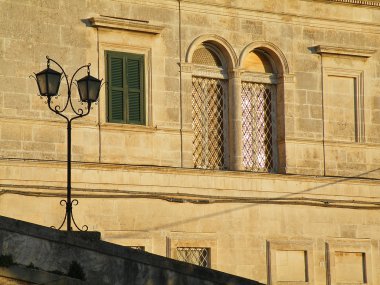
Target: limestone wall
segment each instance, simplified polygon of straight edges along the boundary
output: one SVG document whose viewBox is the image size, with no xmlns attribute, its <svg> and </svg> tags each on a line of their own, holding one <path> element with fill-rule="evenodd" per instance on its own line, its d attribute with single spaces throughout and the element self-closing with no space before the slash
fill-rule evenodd
<svg viewBox="0 0 380 285">
<path fill-rule="evenodd" d="M 376 90 L 379 84 L 378 73 L 378 27 L 375 20 L 379 17 L 379 9 L 368 4 L 352 5 L 319 1 L 264 1 L 247 6 L 246 1 L 201 1 L 151 1 L 143 5 L 138 1 L 77 1 L 25 2 L 1 1 L 2 16 L 0 42 L 0 68 L 1 157 L 11 158 L 65 160 L 65 126 L 61 119 L 51 112 L 37 95 L 36 83 L 28 76 L 44 68 L 46 54 L 55 59 L 63 65 L 70 76 L 80 64 L 92 62 L 92 74 L 106 79 L 104 51 L 112 50 L 142 53 L 146 56 L 146 126 L 135 126 L 106 123 L 106 87 L 102 89 L 99 105 L 95 106 L 90 116 L 74 123 L 73 144 L 73 159 L 82 161 L 192 167 L 191 76 L 191 50 L 196 39 L 219 42 L 221 48 L 229 48 L 232 64 L 229 68 L 238 84 L 241 79 L 241 57 L 247 48 L 259 48 L 268 44 L 283 55 L 284 81 L 279 86 L 277 113 L 279 171 L 289 173 L 377 177 L 379 132 Z M 89 20 L 100 15 L 123 18 L 120 25 L 94 23 Z M 231 139 L 228 155 L 232 163 L 240 150 Z M 318 52 L 317 46 L 334 46 L 333 52 Z M 229 131 L 239 139 L 240 133 L 234 127 Z M 340 97 L 345 93 L 346 99 L 333 101 L 328 98 Z M 340 87 L 346 83 L 353 86 L 350 90 Z M 344 111 L 338 111 L 337 105 L 341 103 Z M 17 16 L 20 10 L 24 12 L 22 17 Z M 92 143 L 89 147 L 83 137 Z M 340 117 L 335 116 L 335 112 L 342 113 Z M 334 80 L 343 77 L 346 81 Z M 61 95 L 66 92 L 63 85 Z M 240 168 L 231 164 L 229 168 Z M 361 154 L 356 154 L 359 147 Z"/>
<path fill-rule="evenodd" d="M 238 172 L 188 170 L 171 168 L 140 167 L 91 164 L 74 164 L 73 169 L 73 196 L 79 200 L 79 205 L 74 207 L 74 216 L 79 227 L 87 224 L 90 230 L 100 231 L 104 240 L 127 246 L 142 246 L 149 252 L 174 258 L 177 247 L 202 247 L 211 249 L 211 268 L 253 279 L 267 284 L 278 284 L 270 279 L 282 281 L 295 278 L 302 278 L 319 285 L 326 284 L 326 275 L 340 282 L 352 273 L 353 279 L 365 273 L 369 284 L 377 284 L 380 277 L 378 247 L 380 226 L 378 182 L 366 179 L 328 178 L 293 175 L 253 174 Z M 65 165 L 37 162 L 7 161 L 12 167 L 1 167 L 0 178 L 3 184 L 1 185 L 0 214 L 47 226 L 59 226 L 64 217 L 64 207 L 59 207 L 59 200 L 65 197 Z M 365 267 L 358 260 L 364 259 L 366 263 Z"/>
<path fill-rule="evenodd" d="M 380 126 L 377 90 L 380 86 L 379 76 L 380 10 L 376 1 L 335 1 L 293 0 L 231 1 L 223 0 L 192 1 L 156 0 L 22 1 L 0 0 L 0 214 L 48 226 L 60 224 L 64 210 L 58 203 L 65 196 L 66 178 L 66 126 L 37 95 L 37 85 L 28 76 L 45 68 L 47 55 L 61 63 L 70 76 L 81 65 L 91 62 L 91 74 L 105 79 L 105 51 L 119 51 L 143 54 L 145 59 L 146 126 L 107 123 L 106 85 L 102 89 L 99 102 L 88 117 L 73 122 L 72 144 L 74 196 L 81 202 L 73 211 L 79 225 L 88 224 L 91 230 L 100 230 L 104 239 L 120 244 L 144 246 L 146 251 L 173 258 L 177 246 L 196 246 L 210 248 L 212 268 L 273 284 L 284 282 L 306 282 L 317 285 L 349 282 L 378 284 L 380 277 L 378 194 Z M 193 169 L 192 76 L 197 67 L 192 63 L 193 51 L 205 41 L 220 50 L 227 64 L 227 76 L 229 81 L 228 116 L 227 171 Z M 246 75 L 243 65 L 245 56 L 254 49 L 261 49 L 270 55 L 276 67 L 277 96 L 276 101 L 276 154 L 279 174 L 241 172 L 241 116 L 239 101 L 242 81 Z M 61 96 L 67 93 L 62 83 Z"/>
</svg>

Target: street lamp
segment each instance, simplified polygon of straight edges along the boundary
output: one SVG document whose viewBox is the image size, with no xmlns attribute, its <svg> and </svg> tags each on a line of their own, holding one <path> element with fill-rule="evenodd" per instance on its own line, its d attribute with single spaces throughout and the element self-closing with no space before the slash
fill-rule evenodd
<svg viewBox="0 0 380 285">
<path fill-rule="evenodd" d="M 67 124 L 67 195 L 66 200 L 61 200 L 60 202 L 61 206 L 66 205 L 66 213 L 62 223 L 58 229 L 61 229 L 66 220 L 67 227 L 67 231 L 72 231 L 71 220 L 79 231 L 88 231 L 88 226 L 83 226 L 81 230 L 75 222 L 72 211 L 72 206 L 79 204 L 77 199 L 72 200 L 71 197 L 71 124 L 73 120 L 86 116 L 90 113 L 91 108 L 91 104 L 97 102 L 102 81 L 90 75 L 90 64 L 84 65 L 78 68 L 74 73 L 70 81 L 62 66 L 54 60 L 46 56 L 47 60 L 47 68 L 39 73 L 35 73 L 35 79 L 37 83 L 40 95 L 47 98 L 47 102 L 49 109 L 66 120 Z M 81 108 L 75 108 L 72 102 L 71 89 L 76 75 L 82 68 L 87 68 L 87 76 L 80 79 L 75 83 L 77 86 L 81 103 L 87 103 L 86 112 Z M 58 93 L 60 82 L 64 78 L 68 87 L 67 98 L 63 108 L 59 105 L 52 106 L 53 104 L 52 97 L 60 95 Z M 59 67 L 62 72 L 56 71 L 50 68 L 51 61 Z M 69 106 L 74 115 L 70 117 L 64 114 Z"/>
</svg>

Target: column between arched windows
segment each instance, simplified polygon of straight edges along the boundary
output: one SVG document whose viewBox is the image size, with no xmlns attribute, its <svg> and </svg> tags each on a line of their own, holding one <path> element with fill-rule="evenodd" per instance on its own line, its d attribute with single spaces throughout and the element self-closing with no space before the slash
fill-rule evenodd
<svg viewBox="0 0 380 285">
<path fill-rule="evenodd" d="M 230 108 L 229 113 L 229 151 L 230 163 L 229 168 L 232 170 L 243 170 L 242 149 L 243 148 L 242 141 L 242 111 L 241 88 L 241 74 L 239 70 L 235 69 L 229 73 L 229 88 L 230 100 L 229 104 Z"/>
</svg>

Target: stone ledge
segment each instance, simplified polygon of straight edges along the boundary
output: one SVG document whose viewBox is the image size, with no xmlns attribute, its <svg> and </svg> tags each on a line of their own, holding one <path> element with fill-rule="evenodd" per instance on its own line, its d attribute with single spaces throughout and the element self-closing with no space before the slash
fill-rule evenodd
<svg viewBox="0 0 380 285">
<path fill-rule="evenodd" d="M 303 181 L 321 183 L 340 181 L 343 177 L 310 175 L 289 173 L 285 174 L 279 173 L 272 173 L 225 170 L 217 170 L 186 168 L 161 166 L 143 165 L 108 163 L 86 162 L 76 162 L 72 162 L 72 169 L 79 170 L 83 169 L 87 170 L 106 171 L 136 172 L 162 174 L 188 175 L 220 177 L 227 178 L 264 179 L 287 181 Z M 67 169 L 67 161 L 49 160 L 26 159 L 18 158 L 6 158 L 0 157 L 0 166 L 11 167 L 35 167 Z M 376 180 L 357 177 L 344 177 L 344 179 L 350 179 L 350 183 L 357 184 L 366 184 L 371 185 L 380 184 L 380 180 Z M 0 186 L 12 186 L 13 184 L 4 184 L 3 180 L 9 180 L 0 177 L 1 182 Z M 300 140 L 298 141 L 290 141 L 302 143 L 309 142 L 308 140 Z M 58 190 L 66 191 L 66 187 L 58 188 Z M 40 189 L 52 188 L 50 186 L 45 186 Z M 21 187 L 29 188 L 33 185 L 21 186 Z M 359 144 L 357 148 L 362 148 L 363 144 Z M 33 186 L 42 187 L 38 183 Z M 377 145 L 367 145 L 375 148 Z M 21 184 L 14 184 L 16 186 Z"/>
</svg>

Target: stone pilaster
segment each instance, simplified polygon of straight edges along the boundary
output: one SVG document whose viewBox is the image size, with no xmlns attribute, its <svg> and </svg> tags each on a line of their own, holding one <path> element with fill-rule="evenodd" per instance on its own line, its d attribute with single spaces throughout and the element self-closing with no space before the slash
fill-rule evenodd
<svg viewBox="0 0 380 285">
<path fill-rule="evenodd" d="M 194 166 L 193 161 L 193 146 L 192 141 L 193 137 L 192 126 L 192 64 L 182 62 L 181 65 L 181 122 L 181 128 L 182 144 L 181 148 L 182 156 L 182 167 L 191 168 Z"/>
</svg>

